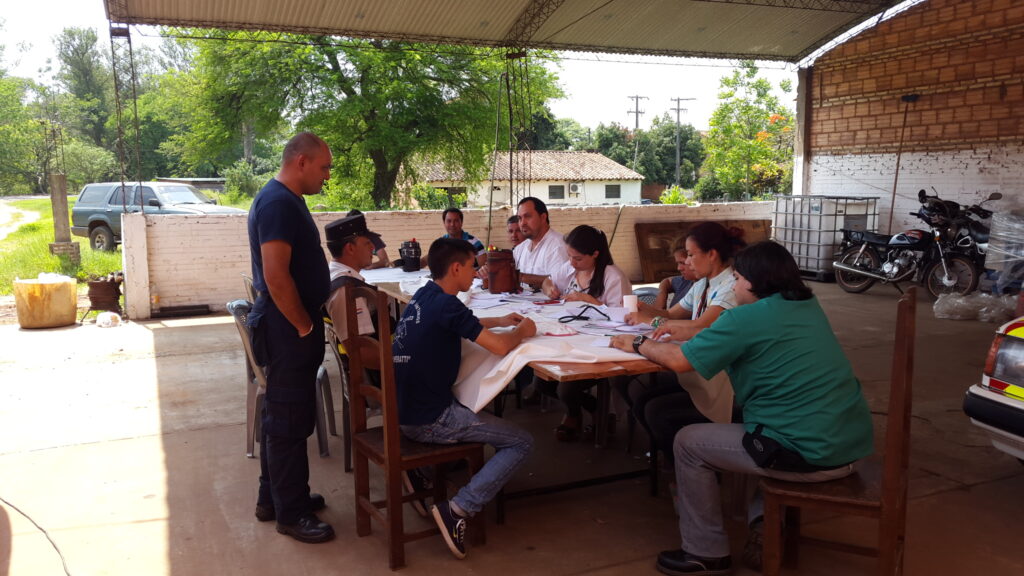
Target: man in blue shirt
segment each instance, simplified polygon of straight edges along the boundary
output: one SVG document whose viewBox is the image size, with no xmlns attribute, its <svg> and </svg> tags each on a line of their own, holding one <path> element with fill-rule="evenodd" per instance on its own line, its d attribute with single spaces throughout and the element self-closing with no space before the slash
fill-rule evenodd
<svg viewBox="0 0 1024 576">
<path fill-rule="evenodd" d="M 452 553 L 459 559 L 465 557 L 464 534 L 466 519 L 481 511 L 521 466 L 532 449 L 532 437 L 519 427 L 487 413 L 476 414 L 455 399 L 452 389 L 460 369 L 462 338 L 469 339 L 494 354 L 504 355 L 537 332 L 533 321 L 514 313 L 503 317 L 478 319 L 457 297 L 458 292 L 469 290 L 474 279 L 474 247 L 463 239 L 439 238 L 432 243 L 427 258 L 433 281 L 417 291 L 404 312 L 396 328 L 393 351 L 398 397 L 399 418 L 402 434 L 418 442 L 445 444 L 464 442 L 481 442 L 495 446 L 496 453 L 449 502 L 435 503 L 431 511 Z M 490 331 L 498 327 L 513 327 L 508 331 Z M 417 470 L 410 475 L 423 478 Z"/>
<path fill-rule="evenodd" d="M 286 144 L 280 172 L 264 186 L 253 201 L 248 220 L 253 282 L 257 297 L 249 317 L 254 354 L 259 365 L 266 367 L 267 385 L 262 414 L 261 471 L 256 516 L 259 521 L 276 520 L 278 532 L 308 543 L 324 542 L 334 537 L 333 528 L 317 518 L 313 512 L 326 506 L 323 497 L 308 490 L 309 469 L 306 443 L 315 426 L 315 379 L 324 354 L 324 326 L 320 309 L 329 294 L 329 273 L 318 230 L 303 199 L 304 195 L 318 194 L 330 175 L 332 156 L 327 143 L 312 133 L 299 133 Z"/>
<path fill-rule="evenodd" d="M 480 240 L 467 232 L 463 230 L 464 214 L 459 208 L 450 207 L 444 210 L 442 214 L 442 218 L 446 231 L 442 238 L 452 238 L 465 240 L 471 244 L 475 253 L 476 262 L 475 266 L 478 267 L 486 263 L 486 248 Z"/>
</svg>

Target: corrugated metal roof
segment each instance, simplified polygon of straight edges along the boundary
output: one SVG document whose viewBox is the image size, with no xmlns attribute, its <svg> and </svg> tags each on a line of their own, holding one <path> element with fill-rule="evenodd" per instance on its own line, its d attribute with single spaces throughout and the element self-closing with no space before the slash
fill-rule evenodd
<svg viewBox="0 0 1024 576">
<path fill-rule="evenodd" d="M 601 180 L 642 180 L 643 176 L 599 153 L 582 151 L 514 151 L 513 161 L 516 181 L 578 181 Z M 446 169 L 439 161 L 418 166 L 418 180 L 426 182 L 462 182 L 465 178 L 463 172 Z M 508 181 L 510 158 L 508 152 L 498 152 L 493 179 Z"/>
<path fill-rule="evenodd" d="M 104 0 L 109 20 L 115 23 L 275 31 L 485 46 L 512 46 L 569 50 L 797 61 L 847 30 L 901 2 L 896 0 L 317 0 Z"/>
</svg>

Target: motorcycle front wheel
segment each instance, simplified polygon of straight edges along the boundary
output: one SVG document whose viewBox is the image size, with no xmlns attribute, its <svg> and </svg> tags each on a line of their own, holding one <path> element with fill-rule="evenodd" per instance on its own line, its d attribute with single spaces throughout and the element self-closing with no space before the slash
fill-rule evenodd
<svg viewBox="0 0 1024 576">
<path fill-rule="evenodd" d="M 959 254 L 954 254 L 946 257 L 947 276 L 941 261 L 933 262 L 925 272 L 925 283 L 928 290 L 935 298 L 942 294 L 952 293 L 962 295 L 968 295 L 976 289 L 979 281 L 979 276 L 972 260 L 966 256 Z"/>
<path fill-rule="evenodd" d="M 859 246 L 853 246 L 843 251 L 838 259 L 840 263 L 874 273 L 878 272 L 880 268 L 880 260 L 875 250 L 865 249 L 861 254 Z M 845 291 L 849 293 L 862 293 L 875 284 L 875 279 L 862 275 L 835 269 L 835 276 L 837 284 Z"/>
</svg>

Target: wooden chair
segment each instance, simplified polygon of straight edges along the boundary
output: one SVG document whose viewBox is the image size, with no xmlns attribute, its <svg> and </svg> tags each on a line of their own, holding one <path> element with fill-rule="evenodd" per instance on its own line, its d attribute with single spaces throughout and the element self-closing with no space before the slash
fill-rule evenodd
<svg viewBox="0 0 1024 576">
<path fill-rule="evenodd" d="M 336 332 L 333 322 L 325 325 L 326 334 L 328 345 L 337 363 L 341 379 L 342 405 L 342 415 L 344 435 L 342 439 L 343 443 L 343 467 L 345 472 L 352 472 L 352 453 L 350 411 L 350 390 L 348 358 L 342 340 Z M 337 435 L 332 425 L 332 434 Z"/>
<path fill-rule="evenodd" d="M 874 458 L 858 463 L 855 473 L 843 479 L 818 483 L 797 483 L 768 479 L 761 480 L 765 502 L 763 545 L 763 575 L 770 576 L 779 574 L 783 544 L 782 521 L 786 511 L 786 564 L 796 564 L 799 541 L 844 551 L 878 557 L 878 575 L 895 576 L 902 574 L 905 531 L 913 367 L 915 343 L 916 288 L 911 288 L 899 300 L 891 373 L 889 408 L 883 458 L 881 464 Z M 799 537 L 799 510 L 810 507 L 836 513 L 871 517 L 879 520 L 877 549 Z"/>
<path fill-rule="evenodd" d="M 366 383 L 360 354 L 349 354 L 349 374 L 351 410 L 351 437 L 353 453 L 357 535 L 364 536 L 371 534 L 371 518 L 380 521 L 385 528 L 389 552 L 389 563 L 392 571 L 405 565 L 404 543 L 441 533 L 433 523 L 429 529 L 405 533 L 402 503 L 433 496 L 435 502 L 446 499 L 445 483 L 438 472 L 439 465 L 467 459 L 471 475 L 482 467 L 484 460 L 483 445 L 478 443 L 444 445 L 417 443 L 401 436 L 397 408 L 397 394 L 391 345 L 379 346 L 381 369 L 381 385 L 379 389 Z M 348 326 L 356 326 L 356 298 L 361 297 L 376 303 L 379 334 L 390 334 L 390 319 L 388 315 L 388 297 L 383 292 L 364 287 L 347 286 L 343 288 Z M 435 471 L 433 494 L 418 492 L 402 496 L 402 471 L 433 465 Z M 384 469 L 386 499 L 375 501 L 370 498 L 369 465 L 370 461 Z M 382 410 L 383 426 L 370 429 L 367 424 L 366 397 L 378 399 Z M 358 350 L 362 346 L 379 344 L 374 338 L 356 335 L 342 342 L 347 350 Z M 484 541 L 484 514 L 479 514 L 471 524 L 471 535 L 478 544 Z"/>
<path fill-rule="evenodd" d="M 255 444 L 260 436 L 260 425 L 263 399 L 266 391 L 267 382 L 264 369 L 256 363 L 252 348 L 250 331 L 246 321 L 253 304 L 246 300 L 235 300 L 227 303 L 226 308 L 233 317 L 241 339 L 246 357 L 246 376 L 247 388 L 246 411 L 246 457 L 255 458 Z M 327 425 L 333 427 L 333 402 L 330 395 L 330 382 L 326 371 L 322 365 L 318 371 L 316 383 L 316 429 L 319 452 L 322 458 L 330 455 L 327 441 Z"/>
</svg>

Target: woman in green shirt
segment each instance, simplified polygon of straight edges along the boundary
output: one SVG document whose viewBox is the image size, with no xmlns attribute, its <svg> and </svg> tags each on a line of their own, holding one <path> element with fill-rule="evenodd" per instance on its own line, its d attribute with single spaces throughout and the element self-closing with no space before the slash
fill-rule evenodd
<svg viewBox="0 0 1024 576">
<path fill-rule="evenodd" d="M 729 545 L 722 518 L 716 471 L 731 471 L 796 481 L 815 482 L 840 478 L 852 473 L 852 464 L 873 451 L 871 416 L 861 388 L 816 298 L 803 282 L 794 259 L 784 247 L 773 242 L 758 243 L 738 253 L 734 264 L 736 308 L 723 312 L 716 322 L 682 345 L 663 343 L 644 338 L 616 337 L 611 345 L 624 350 L 634 351 L 676 372 L 696 371 L 708 379 L 724 369 L 729 374 L 737 403 L 742 407 L 744 424 L 694 424 L 681 429 L 674 441 L 675 464 L 678 487 L 681 547 L 658 554 L 657 569 L 668 574 L 725 574 L 731 569 Z M 761 514 L 762 504 L 758 493 L 747 512 L 755 522 Z"/>
</svg>

